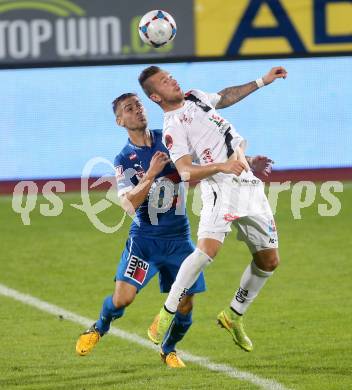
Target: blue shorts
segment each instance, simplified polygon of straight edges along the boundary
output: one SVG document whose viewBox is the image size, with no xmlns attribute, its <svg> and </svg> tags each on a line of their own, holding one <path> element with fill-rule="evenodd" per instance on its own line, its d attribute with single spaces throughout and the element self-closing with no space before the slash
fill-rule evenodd
<svg viewBox="0 0 352 390">
<path fill-rule="evenodd" d="M 135 286 L 139 292 L 155 274 L 159 272 L 159 281 L 160 291 L 163 293 L 169 292 L 181 265 L 185 258 L 195 250 L 194 246 L 191 240 L 165 240 L 149 238 L 135 237 L 130 237 L 127 241 L 118 266 L 115 280 L 124 281 Z M 205 291 L 205 282 L 203 272 L 188 291 L 188 295 Z"/>
</svg>

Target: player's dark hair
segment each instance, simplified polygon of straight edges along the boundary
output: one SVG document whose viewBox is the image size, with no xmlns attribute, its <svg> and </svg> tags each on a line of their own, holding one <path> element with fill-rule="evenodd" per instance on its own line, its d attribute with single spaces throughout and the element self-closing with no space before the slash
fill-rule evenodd
<svg viewBox="0 0 352 390">
<path fill-rule="evenodd" d="M 140 75 L 138 79 L 141 86 L 143 90 L 149 98 L 153 91 L 149 83 L 146 83 L 146 82 L 150 77 L 159 72 L 163 70 L 160 67 L 156 66 L 153 65 L 143 70 Z"/>
<path fill-rule="evenodd" d="M 126 99 L 132 97 L 132 96 L 136 96 L 137 98 L 137 94 L 133 93 L 125 93 L 119 96 L 112 102 L 112 106 L 114 114 L 116 115 L 119 104 Z"/>
</svg>

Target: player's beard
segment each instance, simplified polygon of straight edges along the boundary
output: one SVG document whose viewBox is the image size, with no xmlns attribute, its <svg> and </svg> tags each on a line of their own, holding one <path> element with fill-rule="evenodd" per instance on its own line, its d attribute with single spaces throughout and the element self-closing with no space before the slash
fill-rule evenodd
<svg viewBox="0 0 352 390">
<path fill-rule="evenodd" d="M 170 104 L 179 104 L 183 102 L 184 98 L 184 95 L 181 89 L 178 95 L 175 95 L 173 96 L 169 99 L 168 99 L 167 103 Z"/>
<path fill-rule="evenodd" d="M 135 132 L 142 132 L 140 133 L 146 132 L 147 128 L 147 123 L 144 124 L 137 127 L 135 127 L 131 129 L 129 129 L 130 131 Z"/>
<path fill-rule="evenodd" d="M 142 132 L 146 131 L 148 123 L 146 117 L 145 120 L 141 121 L 140 121 L 133 126 L 128 127 L 129 130 L 133 132 Z"/>
</svg>

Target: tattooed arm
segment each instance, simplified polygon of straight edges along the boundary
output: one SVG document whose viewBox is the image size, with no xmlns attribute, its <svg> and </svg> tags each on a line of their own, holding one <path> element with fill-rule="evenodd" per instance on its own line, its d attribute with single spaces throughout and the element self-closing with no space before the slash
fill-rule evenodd
<svg viewBox="0 0 352 390">
<path fill-rule="evenodd" d="M 228 107 L 238 102 L 253 92 L 258 89 L 258 87 L 255 81 L 253 81 L 246 84 L 239 86 L 235 86 L 226 88 L 219 92 L 218 93 L 221 97 L 219 101 L 216 106 L 216 109 L 220 109 Z"/>
<path fill-rule="evenodd" d="M 255 80 L 246 84 L 238 86 L 229 87 L 224 89 L 218 93 L 221 97 L 215 108 L 219 109 L 228 107 L 238 102 L 259 88 Z M 274 67 L 264 76 L 262 78 L 263 85 L 267 85 L 271 83 L 278 78 L 283 78 L 284 80 L 287 76 L 287 71 L 282 67 Z"/>
</svg>

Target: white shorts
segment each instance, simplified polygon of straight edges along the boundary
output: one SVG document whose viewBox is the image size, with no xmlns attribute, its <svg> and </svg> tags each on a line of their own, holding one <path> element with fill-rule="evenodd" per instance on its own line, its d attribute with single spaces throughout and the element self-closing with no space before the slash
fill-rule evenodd
<svg viewBox="0 0 352 390">
<path fill-rule="evenodd" d="M 202 208 L 198 232 L 198 239 L 207 238 L 211 238 L 223 242 L 226 236 L 231 230 L 232 223 L 238 228 L 238 239 L 245 242 L 253 254 L 261 250 L 278 247 L 278 237 L 272 212 L 268 201 L 264 192 L 264 184 L 250 172 L 240 176 L 230 180 L 219 182 L 212 180 L 203 181 L 201 185 L 203 206 Z"/>
</svg>

